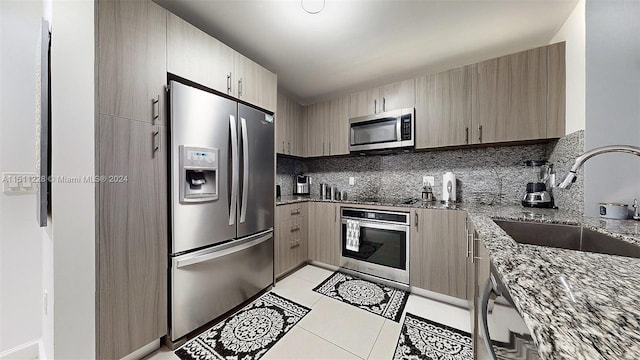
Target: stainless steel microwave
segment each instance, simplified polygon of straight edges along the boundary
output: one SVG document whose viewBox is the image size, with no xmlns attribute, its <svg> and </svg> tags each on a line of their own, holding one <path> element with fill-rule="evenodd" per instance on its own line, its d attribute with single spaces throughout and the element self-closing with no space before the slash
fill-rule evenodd
<svg viewBox="0 0 640 360">
<path fill-rule="evenodd" d="M 412 148 L 415 146 L 414 135 L 414 114 L 415 112 L 413 108 L 407 108 L 354 118 L 349 119 L 350 131 L 349 137 L 350 141 L 349 152 L 358 152 L 374 150 L 382 150 L 398 148 Z"/>
</svg>

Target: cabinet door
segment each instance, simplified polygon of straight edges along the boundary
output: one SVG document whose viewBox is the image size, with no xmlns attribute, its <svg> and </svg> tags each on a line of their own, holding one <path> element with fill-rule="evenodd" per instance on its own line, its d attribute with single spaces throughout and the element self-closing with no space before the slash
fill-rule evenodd
<svg viewBox="0 0 640 360">
<path fill-rule="evenodd" d="M 107 181 L 98 183 L 98 202 L 97 281 L 97 353 L 99 358 L 111 359 L 120 358 L 165 335 L 167 330 L 167 256 L 168 252 L 167 209 L 166 128 L 141 122 L 101 115 L 98 124 L 98 148 L 99 156 L 97 173 L 107 177 Z M 154 139 L 160 150 L 153 154 Z M 156 130 L 159 134 L 154 138 Z"/>
<path fill-rule="evenodd" d="M 277 105 L 277 76 L 253 61 L 239 53 L 234 52 L 234 69 L 237 92 L 237 98 L 270 111 L 274 111 Z"/>
<path fill-rule="evenodd" d="M 338 207 L 335 203 L 313 202 L 308 203 L 309 233 L 309 259 L 336 266 L 339 266 L 340 249 L 338 219 Z"/>
<path fill-rule="evenodd" d="M 166 60 L 166 11 L 151 1 L 118 1 L 100 0 L 98 4 L 97 23 L 98 34 L 99 104 L 99 113 L 161 125 L 165 123 L 165 108 Z"/>
<path fill-rule="evenodd" d="M 543 47 L 481 62 L 473 65 L 473 116 L 474 120 L 473 135 L 473 143 L 489 143 L 537 139 L 546 138 L 547 102 L 547 49 Z"/>
<path fill-rule="evenodd" d="M 229 47 L 178 17 L 170 13 L 168 16 L 166 37 L 167 41 L 167 71 L 202 85 L 233 96 L 235 91 L 232 80 L 234 51 Z"/>
<path fill-rule="evenodd" d="M 548 101 L 547 138 L 559 138 L 564 136 L 566 131 L 565 125 L 566 123 L 565 117 L 566 111 L 566 81 L 565 58 L 565 42 L 561 42 L 547 47 L 548 65 Z"/>
<path fill-rule="evenodd" d="M 439 73 L 418 77 L 416 88 L 416 104 L 415 108 L 416 116 L 415 124 L 416 148 L 427 148 L 470 144 L 471 128 L 471 65 Z"/>
<path fill-rule="evenodd" d="M 461 211 L 447 210 L 416 209 L 414 214 L 415 218 L 412 226 L 410 256 L 410 285 L 458 298 L 466 299 L 467 261 L 468 250 L 465 233 L 465 213 Z"/>
<path fill-rule="evenodd" d="M 380 87 L 379 112 L 383 112 L 405 108 L 413 108 L 415 105 L 415 79 L 409 79 Z"/>
<path fill-rule="evenodd" d="M 351 118 L 373 114 L 380 112 L 381 106 L 378 102 L 379 94 L 379 87 L 370 89 L 350 94 L 350 107 L 349 118 Z"/>
<path fill-rule="evenodd" d="M 326 133 L 326 138 L 325 143 L 330 144 L 326 155 L 338 155 L 349 154 L 349 97 L 344 96 L 339 98 L 334 99 L 329 102 L 329 118 L 325 120 Z"/>
<path fill-rule="evenodd" d="M 304 156 L 303 141 L 305 132 L 304 132 L 302 116 L 302 108 L 297 102 L 290 98 L 289 106 L 290 105 L 288 114 L 289 136 L 290 145 L 291 151 L 291 155 L 300 156 Z"/>
<path fill-rule="evenodd" d="M 282 94 L 278 93 L 277 99 L 276 120 L 276 139 L 275 148 L 277 153 L 284 154 L 291 154 L 286 150 L 288 150 L 287 143 L 289 140 L 291 123 L 289 118 L 290 114 L 290 103 L 289 99 Z"/>
<path fill-rule="evenodd" d="M 305 107 L 305 127 L 306 131 L 305 152 L 305 156 L 310 157 L 325 156 L 324 135 L 324 125 L 322 119 L 323 112 L 319 104 L 314 104 Z"/>
</svg>

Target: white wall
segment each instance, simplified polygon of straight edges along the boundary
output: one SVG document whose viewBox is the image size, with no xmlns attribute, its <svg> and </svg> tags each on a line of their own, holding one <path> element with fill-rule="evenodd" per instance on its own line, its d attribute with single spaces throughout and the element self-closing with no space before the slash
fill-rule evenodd
<svg viewBox="0 0 640 360">
<path fill-rule="evenodd" d="M 6 1 L 2 0 L 0 7 L 0 172 L 35 172 L 35 75 L 37 47 L 42 9 L 41 1 Z M 41 230 L 36 223 L 36 199 L 34 195 L 12 196 L 0 194 L 0 353 L 6 353 L 29 342 L 38 341 L 41 335 L 42 299 L 42 259 Z"/>
<path fill-rule="evenodd" d="M 611 144 L 626 144 L 640 146 L 640 1 L 606 0 L 587 0 L 586 7 L 586 114 L 585 149 Z M 598 202 L 615 202 L 632 203 L 634 198 L 640 198 L 640 158 L 625 154 L 603 154 L 588 161 L 585 166 L 585 214 L 589 216 L 598 216 Z"/>
<path fill-rule="evenodd" d="M 89 0 L 53 0 L 52 12 L 52 176 L 87 176 L 95 173 L 94 94 L 95 81 L 94 62 L 95 41 L 94 36 L 94 2 Z M 59 359 L 95 359 L 95 186 L 91 183 L 67 183 L 57 182 L 52 184 L 52 193 L 54 296 L 54 358 Z"/>
<path fill-rule="evenodd" d="M 585 99 L 586 83 L 585 60 L 585 0 L 580 0 L 573 11 L 555 36 L 551 39 L 550 44 L 559 42 L 566 41 L 566 134 L 585 129 Z"/>
</svg>

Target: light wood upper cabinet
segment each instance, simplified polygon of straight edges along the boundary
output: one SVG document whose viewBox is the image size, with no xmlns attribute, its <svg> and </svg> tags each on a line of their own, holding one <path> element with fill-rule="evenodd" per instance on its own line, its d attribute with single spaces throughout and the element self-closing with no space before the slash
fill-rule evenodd
<svg viewBox="0 0 640 360">
<path fill-rule="evenodd" d="M 97 331 L 96 338 L 98 359 L 119 359 L 166 334 L 167 328 L 167 271 L 168 267 L 167 180 L 166 127 L 102 115 L 96 125 L 99 157 L 96 170 L 98 175 L 127 177 L 114 181 L 97 183 L 98 198 L 97 205 L 98 226 L 97 257 Z M 154 142 L 160 145 L 157 152 L 152 152 Z"/>
<path fill-rule="evenodd" d="M 490 143 L 539 139 L 547 138 L 547 47 L 542 47 L 481 62 L 473 65 L 473 143 Z"/>
<path fill-rule="evenodd" d="M 566 81 L 565 58 L 565 41 L 551 45 L 547 47 L 548 77 L 548 105 L 547 138 L 556 138 L 563 137 L 566 132 L 566 123 L 565 119 L 566 109 Z"/>
<path fill-rule="evenodd" d="M 329 107 L 329 126 L 328 130 L 325 134 L 325 141 L 329 143 L 328 155 L 340 155 L 349 154 L 349 104 L 350 100 L 348 96 L 344 96 L 331 100 L 328 105 Z"/>
<path fill-rule="evenodd" d="M 410 285 L 447 295 L 463 299 L 467 298 L 467 241 L 465 229 L 466 214 L 462 211 L 448 210 L 414 209 L 414 221 L 411 227 L 410 267 Z"/>
<path fill-rule="evenodd" d="M 471 95 L 471 81 L 472 70 L 471 66 L 466 66 L 439 73 L 423 76 L 417 79 L 416 89 L 415 124 L 416 148 L 429 148 L 470 144 L 472 120 L 471 109 L 472 102 Z"/>
<path fill-rule="evenodd" d="M 258 106 L 270 111 L 275 111 L 277 106 L 277 76 L 253 61 L 239 53 L 234 52 L 234 65 L 237 93 L 237 98 L 244 101 Z"/>
<path fill-rule="evenodd" d="M 173 14 L 169 13 L 167 23 L 167 71 L 174 74 L 231 96 L 235 96 L 232 79 L 234 68 L 234 50 L 184 20 Z"/>
<path fill-rule="evenodd" d="M 99 113 L 161 125 L 166 123 L 165 114 L 166 53 L 166 22 L 167 12 L 162 8 L 151 1 L 114 1 L 100 0 L 97 5 L 98 71 L 100 81 L 98 83 Z"/>
<path fill-rule="evenodd" d="M 375 88 L 369 89 L 353 93 L 350 96 L 350 109 L 349 116 L 350 118 L 368 115 L 373 114 L 380 112 L 379 109 L 378 98 L 379 100 L 379 88 Z"/>
<path fill-rule="evenodd" d="M 326 125 L 323 121 L 321 108 L 317 103 L 312 105 L 306 106 L 303 109 L 304 140 L 304 155 L 307 157 L 316 157 L 324 155 L 324 133 L 326 129 Z"/>
<path fill-rule="evenodd" d="M 308 202 L 309 234 L 309 259 L 321 262 L 330 265 L 339 266 L 340 248 L 339 207 L 337 203 L 321 202 Z"/>
<path fill-rule="evenodd" d="M 353 93 L 350 96 L 350 112 L 348 117 L 350 118 L 368 115 L 404 108 L 410 108 L 414 107 L 415 101 L 415 79 L 411 79 Z"/>
<path fill-rule="evenodd" d="M 276 116 L 276 153 L 297 156 L 303 156 L 303 142 L 302 107 L 294 100 L 282 94 L 278 93 L 277 101 L 278 100 Z"/>
<path fill-rule="evenodd" d="M 413 108 L 415 105 L 415 79 L 410 79 L 390 84 L 380 87 L 380 108 L 379 112 L 383 112 L 405 108 Z"/>
<path fill-rule="evenodd" d="M 349 154 L 348 126 L 349 96 L 344 96 L 310 105 L 304 108 L 304 132 L 306 133 L 305 150 L 304 154 L 308 157 L 338 155 Z"/>
</svg>

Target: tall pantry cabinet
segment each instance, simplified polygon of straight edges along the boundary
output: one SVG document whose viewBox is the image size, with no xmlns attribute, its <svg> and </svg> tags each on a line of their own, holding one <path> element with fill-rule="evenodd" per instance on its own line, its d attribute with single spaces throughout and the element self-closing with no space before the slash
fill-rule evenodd
<svg viewBox="0 0 640 360">
<path fill-rule="evenodd" d="M 167 332 L 167 270 L 168 266 L 167 199 L 167 123 L 165 117 L 166 49 L 166 11 L 149 0 L 135 1 L 99 0 L 97 4 L 97 41 L 96 50 L 97 70 L 96 171 L 103 178 L 97 183 L 96 286 L 96 357 L 100 359 L 121 358 L 162 337 Z"/>
</svg>

